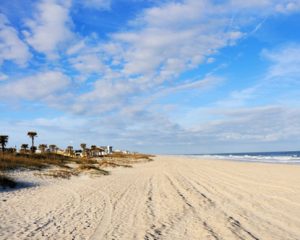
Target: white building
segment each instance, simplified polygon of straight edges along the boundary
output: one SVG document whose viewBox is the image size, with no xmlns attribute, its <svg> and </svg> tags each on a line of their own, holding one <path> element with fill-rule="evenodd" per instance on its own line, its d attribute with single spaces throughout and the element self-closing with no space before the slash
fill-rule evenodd
<svg viewBox="0 0 300 240">
<path fill-rule="evenodd" d="M 114 148 L 111 146 L 107 146 L 106 152 L 108 153 L 106 154 L 110 154 L 114 151 L 112 149 Z"/>
</svg>

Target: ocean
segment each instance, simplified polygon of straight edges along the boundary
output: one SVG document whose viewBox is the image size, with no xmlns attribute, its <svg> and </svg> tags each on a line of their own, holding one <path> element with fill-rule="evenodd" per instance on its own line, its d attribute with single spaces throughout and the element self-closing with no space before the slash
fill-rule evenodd
<svg viewBox="0 0 300 240">
<path fill-rule="evenodd" d="M 254 162 L 269 163 L 290 164 L 300 164 L 300 151 L 286 151 L 284 152 L 262 152 L 240 153 L 231 153 L 209 154 L 189 154 L 189 156 L 200 157 L 210 158 L 224 160 L 238 161 L 247 162 Z"/>
</svg>

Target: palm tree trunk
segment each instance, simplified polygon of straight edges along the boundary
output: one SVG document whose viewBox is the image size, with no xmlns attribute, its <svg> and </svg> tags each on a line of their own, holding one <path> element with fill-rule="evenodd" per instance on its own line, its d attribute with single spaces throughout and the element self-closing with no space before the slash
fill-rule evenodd
<svg viewBox="0 0 300 240">
<path fill-rule="evenodd" d="M 34 137 L 32 137 L 32 143 L 31 152 L 34 153 Z"/>
</svg>

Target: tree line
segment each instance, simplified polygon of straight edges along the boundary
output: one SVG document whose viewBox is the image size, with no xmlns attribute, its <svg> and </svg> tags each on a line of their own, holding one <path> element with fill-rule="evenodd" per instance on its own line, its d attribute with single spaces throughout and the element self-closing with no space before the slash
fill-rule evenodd
<svg viewBox="0 0 300 240">
<path fill-rule="evenodd" d="M 32 154 L 36 153 L 37 148 L 35 145 L 35 139 L 38 135 L 37 136 L 37 132 L 31 131 L 30 130 L 27 134 L 28 136 L 31 140 L 31 145 L 29 149 L 29 144 L 21 144 L 20 152 L 25 153 L 32 153 Z M 94 156 L 98 154 L 99 156 L 99 152 L 104 151 L 104 150 L 100 148 L 95 145 L 91 145 L 91 147 L 87 149 L 87 145 L 85 143 L 81 143 L 80 146 L 82 150 L 82 152 L 81 156 L 85 157 Z M 55 144 L 50 144 L 49 146 L 46 144 L 39 144 L 38 148 L 42 154 L 48 151 L 52 153 L 56 153 L 60 150 L 59 149 Z M 8 135 L 0 135 L 0 141 L 1 149 L 2 153 L 7 152 L 16 152 L 16 149 L 6 149 L 9 137 Z M 66 153 L 70 156 L 75 156 L 75 152 L 74 151 L 73 146 L 67 146 L 66 150 L 65 148 L 65 153 Z"/>
</svg>

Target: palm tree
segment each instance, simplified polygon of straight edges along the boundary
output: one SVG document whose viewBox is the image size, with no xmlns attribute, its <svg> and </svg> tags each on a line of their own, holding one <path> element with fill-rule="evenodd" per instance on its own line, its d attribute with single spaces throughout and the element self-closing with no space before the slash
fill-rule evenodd
<svg viewBox="0 0 300 240">
<path fill-rule="evenodd" d="M 81 143 L 80 145 L 82 149 L 82 156 L 86 156 L 86 144 L 85 143 Z"/>
<path fill-rule="evenodd" d="M 40 143 L 39 148 L 42 154 L 43 153 L 44 153 L 47 147 L 47 144 L 41 144 Z"/>
<path fill-rule="evenodd" d="M 53 152 L 51 153 L 55 152 L 56 148 L 56 145 L 54 144 L 50 144 L 52 145 L 49 145 L 50 152 Z"/>
<path fill-rule="evenodd" d="M 33 154 L 34 153 L 36 148 L 35 149 L 34 142 L 34 138 L 37 137 L 37 133 L 32 131 L 28 132 L 27 135 L 31 138 L 32 142 L 31 150 Z"/>
<path fill-rule="evenodd" d="M 26 153 L 28 146 L 28 144 L 22 144 L 21 146 L 21 150 L 25 152 Z"/>
<path fill-rule="evenodd" d="M 7 144 L 8 140 L 8 136 L 6 135 L 0 135 L 0 142 L 2 150 L 2 153 L 4 153 L 6 144 Z"/>
<path fill-rule="evenodd" d="M 85 149 L 87 158 L 89 158 L 91 154 L 91 150 L 88 148 Z"/>
<path fill-rule="evenodd" d="M 68 146 L 66 150 L 66 151 L 69 155 L 70 156 L 74 155 L 73 154 L 73 146 Z"/>
<path fill-rule="evenodd" d="M 96 145 L 91 145 L 91 153 L 92 157 L 94 157 L 97 147 Z"/>
</svg>

